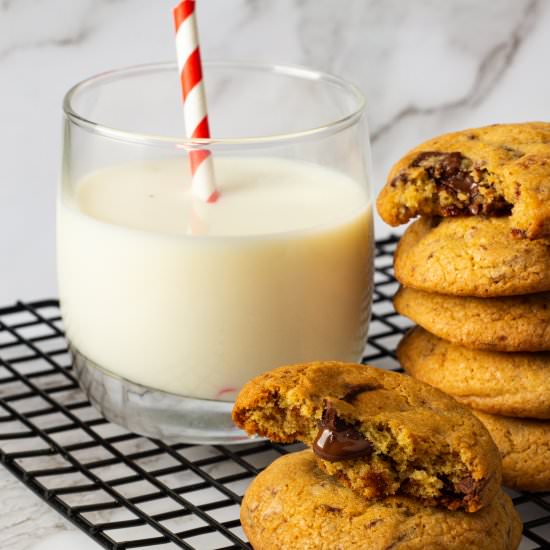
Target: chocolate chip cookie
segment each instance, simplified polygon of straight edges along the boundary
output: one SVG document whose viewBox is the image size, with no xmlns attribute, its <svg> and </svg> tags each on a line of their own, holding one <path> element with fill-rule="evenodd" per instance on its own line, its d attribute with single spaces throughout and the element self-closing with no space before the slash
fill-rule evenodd
<svg viewBox="0 0 550 550">
<path fill-rule="evenodd" d="M 394 297 L 394 306 L 399 313 L 409 318 L 432 333 L 451 342 L 472 348 L 507 352 L 530 351 L 550 351 L 550 293 L 544 293 L 496 298 L 483 298 L 452 296 L 418 290 L 403 286 Z"/>
<path fill-rule="evenodd" d="M 368 366 L 335 362 L 317 362 L 279 368 L 256 377 L 245 385 L 237 398 L 233 411 L 233 421 L 248 433 L 264 436 L 274 441 L 286 443 L 299 440 L 313 448 L 321 469 L 368 498 L 394 494 L 413 496 L 430 505 L 442 505 L 452 510 L 461 509 L 473 512 L 486 505 L 497 492 L 500 482 L 500 461 L 496 447 L 485 429 L 469 410 L 444 393 L 428 385 L 403 375 Z"/>
<path fill-rule="evenodd" d="M 532 122 L 519 124 L 500 124 L 446 134 L 430 140 L 415 148 L 394 165 L 378 198 L 377 204 L 380 215 L 388 223 L 394 226 L 404 223 L 419 215 L 452 217 L 477 215 L 510 217 L 510 231 L 512 235 L 534 239 L 550 235 L 550 122 Z"/>
<path fill-rule="evenodd" d="M 453 512 L 439 508 L 422 506 L 418 501 L 405 497 L 388 497 L 382 500 L 367 500 L 341 485 L 318 468 L 310 450 L 283 456 L 274 462 L 255 479 L 246 492 L 241 508 L 241 521 L 243 529 L 255 550 L 305 549 L 314 550 L 386 550 L 402 548 L 409 550 L 441 549 L 450 550 L 476 549 L 481 550 L 516 550 L 521 537 L 521 522 L 509 497 L 499 489 L 493 500 L 483 509 L 475 513 Z"/>
<path fill-rule="evenodd" d="M 440 219 L 421 218 L 408 227 L 400 241 L 394 256 L 395 277 L 405 286 L 427 291 L 455 295 L 481 297 L 498 297 L 550 291 L 550 239 L 529 240 L 509 238 L 510 218 L 461 217 Z"/>
<path fill-rule="evenodd" d="M 404 369 L 413 377 L 436 387 L 449 394 L 462 403 L 479 410 L 498 415 L 550 419 L 550 353 L 507 353 L 473 350 L 448 342 L 433 335 L 418 326 L 408 332 L 398 346 L 397 356 Z"/>
<path fill-rule="evenodd" d="M 476 415 L 486 426 L 498 447 L 502 456 L 503 482 L 507 486 L 515 489 L 533 491 L 550 491 L 550 421 L 503 417 L 475 411 Z"/>
</svg>

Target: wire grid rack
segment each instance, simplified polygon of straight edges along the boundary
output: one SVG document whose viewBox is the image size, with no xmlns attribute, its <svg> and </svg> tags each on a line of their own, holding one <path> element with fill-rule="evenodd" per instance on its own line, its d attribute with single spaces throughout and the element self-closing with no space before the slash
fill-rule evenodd
<svg viewBox="0 0 550 550">
<path fill-rule="evenodd" d="M 64 338 L 57 300 L 43 300 L 0 309 L 0 460 L 9 471 L 43 500 L 105 548 L 118 550 L 136 548 L 236 549 L 249 548 L 239 522 L 239 505 L 244 491 L 255 475 L 280 455 L 296 450 L 299 446 L 280 446 L 263 441 L 239 446 L 169 444 L 130 433 L 102 418 L 85 398 L 71 371 L 71 361 Z M 397 342 L 411 323 L 394 312 L 391 300 L 397 286 L 392 270 L 392 259 L 397 237 L 377 242 L 373 316 L 363 361 L 397 371 L 394 352 Z M 550 548 L 550 494 L 510 493 L 525 523 L 521 549 Z"/>
</svg>

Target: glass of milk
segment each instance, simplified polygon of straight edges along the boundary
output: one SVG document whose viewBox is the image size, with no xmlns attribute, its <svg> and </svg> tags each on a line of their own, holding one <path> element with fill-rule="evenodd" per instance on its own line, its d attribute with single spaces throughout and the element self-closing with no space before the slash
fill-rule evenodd
<svg viewBox="0 0 550 550">
<path fill-rule="evenodd" d="M 168 64 L 145 65 L 104 73 L 80 83 L 68 92 L 64 101 L 64 153 L 58 203 L 58 281 L 63 319 L 78 380 L 90 399 L 107 418 L 138 433 L 165 439 L 196 443 L 237 443 L 248 439 L 231 424 L 230 411 L 237 392 L 248 379 L 280 365 L 319 360 L 359 361 L 365 346 L 370 310 L 373 273 L 373 233 L 371 211 L 369 148 L 363 98 L 356 87 L 334 76 L 298 67 L 226 63 L 205 64 L 205 75 L 212 140 L 186 140 L 176 65 Z M 213 155 L 219 200 L 211 205 L 190 195 L 189 151 L 208 148 Z"/>
</svg>

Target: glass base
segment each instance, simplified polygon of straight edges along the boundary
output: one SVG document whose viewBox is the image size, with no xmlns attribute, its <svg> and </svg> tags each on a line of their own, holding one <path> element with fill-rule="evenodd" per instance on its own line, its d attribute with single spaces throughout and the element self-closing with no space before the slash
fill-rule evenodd
<svg viewBox="0 0 550 550">
<path fill-rule="evenodd" d="M 142 386 L 119 377 L 105 370 L 79 352 L 74 346 L 70 345 L 74 371 L 81 387 L 93 405 L 110 421 L 122 426 L 135 433 L 172 442 L 200 444 L 235 444 L 250 443 L 251 439 L 245 432 L 236 428 L 231 419 L 232 402 L 227 402 L 185 397 Z"/>
</svg>

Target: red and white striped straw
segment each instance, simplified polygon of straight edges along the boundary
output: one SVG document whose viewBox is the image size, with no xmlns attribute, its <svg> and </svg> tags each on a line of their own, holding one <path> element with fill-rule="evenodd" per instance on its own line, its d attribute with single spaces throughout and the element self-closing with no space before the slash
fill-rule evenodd
<svg viewBox="0 0 550 550">
<path fill-rule="evenodd" d="M 176 45 L 178 66 L 181 84 L 187 138 L 210 138 L 205 90 L 202 75 L 202 68 L 195 11 L 195 0 L 182 0 L 173 10 L 176 33 Z M 219 193 L 216 188 L 212 155 L 210 151 L 205 149 L 189 151 L 192 180 L 191 189 L 193 194 L 204 201 L 212 203 L 218 199 Z"/>
</svg>

